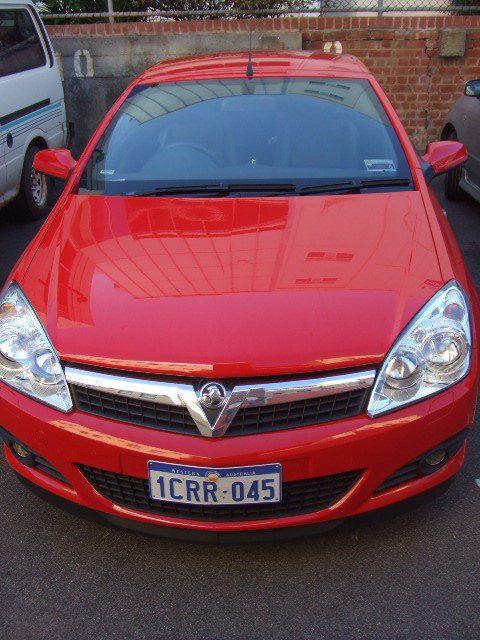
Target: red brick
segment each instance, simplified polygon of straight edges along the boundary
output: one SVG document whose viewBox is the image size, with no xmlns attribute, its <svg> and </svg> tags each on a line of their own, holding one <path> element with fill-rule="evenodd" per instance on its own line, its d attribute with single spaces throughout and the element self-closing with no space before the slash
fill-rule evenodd
<svg viewBox="0 0 480 640">
<path fill-rule="evenodd" d="M 308 18 L 302 17 L 299 21 L 299 27 L 301 31 L 305 31 L 308 30 Z"/>
<path fill-rule="evenodd" d="M 355 54 L 371 68 L 395 105 L 409 133 L 419 146 L 437 137 L 443 126 L 446 114 L 454 98 L 462 93 L 465 81 L 479 75 L 480 61 L 480 16 L 394 16 L 386 15 L 378 17 L 336 15 L 317 17 L 258 18 L 251 21 L 252 28 L 257 31 L 282 31 L 301 30 L 303 48 L 309 50 L 323 50 L 324 42 L 340 40 L 344 51 Z M 76 35 L 112 37 L 116 34 L 136 34 L 140 37 L 144 34 L 159 32 L 172 33 L 247 31 L 250 21 L 222 19 L 200 21 L 165 21 L 109 24 L 105 23 L 62 25 L 46 25 L 50 35 L 63 36 Z M 467 49 L 465 57 L 452 59 L 438 58 L 438 30 L 445 27 L 468 28 Z"/>
</svg>

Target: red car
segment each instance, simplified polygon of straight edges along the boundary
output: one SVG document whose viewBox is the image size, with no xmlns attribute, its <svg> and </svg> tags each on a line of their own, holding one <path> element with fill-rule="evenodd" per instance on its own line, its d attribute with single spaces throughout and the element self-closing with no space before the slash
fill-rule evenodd
<svg viewBox="0 0 480 640">
<path fill-rule="evenodd" d="M 322 530 L 348 517 L 444 488 L 461 466 L 474 413 L 478 379 L 478 299 L 445 215 L 428 185 L 434 176 L 466 161 L 465 146 L 455 141 L 434 142 L 420 159 L 382 89 L 363 64 L 351 56 L 286 52 L 254 55 L 251 67 L 245 54 L 215 55 L 162 62 L 147 70 L 127 88 L 103 120 L 77 163 L 66 150 L 39 151 L 34 167 L 67 183 L 58 203 L 10 275 L 0 299 L 0 419 L 6 459 L 24 483 L 70 509 L 134 530 L 210 540 L 280 537 Z"/>
</svg>

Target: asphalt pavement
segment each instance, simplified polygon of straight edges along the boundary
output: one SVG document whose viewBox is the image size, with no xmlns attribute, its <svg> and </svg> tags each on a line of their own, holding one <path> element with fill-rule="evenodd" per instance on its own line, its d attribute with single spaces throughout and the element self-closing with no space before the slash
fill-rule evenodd
<svg viewBox="0 0 480 640">
<path fill-rule="evenodd" d="M 475 480 L 480 477 L 478 420 L 470 441 L 466 462 L 447 494 L 417 511 L 368 523 L 354 523 L 319 537 L 286 542 L 223 546 L 179 542 L 134 535 L 87 522 L 50 506 L 22 488 L 2 458 L 0 462 L 0 525 L 1 557 L 0 592 L 0 639 L 170 639 L 175 640 L 300 639 L 459 639 L 480 638 L 480 489 Z M 469 200 L 448 205 L 441 199 L 473 277 L 480 288 L 480 206 Z M 0 212 L 0 283 L 4 280 L 13 264 L 40 225 L 19 221 L 15 206 Z"/>
</svg>

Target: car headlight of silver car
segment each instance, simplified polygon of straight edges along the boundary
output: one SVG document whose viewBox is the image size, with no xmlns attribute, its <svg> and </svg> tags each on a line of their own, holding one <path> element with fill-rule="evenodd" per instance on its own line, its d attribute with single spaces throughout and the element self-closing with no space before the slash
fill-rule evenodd
<svg viewBox="0 0 480 640">
<path fill-rule="evenodd" d="M 368 415 L 374 417 L 423 399 L 445 389 L 461 380 L 469 372 L 471 356 L 471 340 L 470 313 L 468 300 L 459 283 L 451 281 L 436 293 L 418 313 L 402 332 L 387 355 L 378 374 L 370 398 L 367 410 Z"/>
<path fill-rule="evenodd" d="M 53 347 L 39 319 L 18 284 L 12 281 L 0 297 L 0 380 L 22 393 L 64 412 L 69 411 L 73 405 L 63 370 Z"/>
</svg>

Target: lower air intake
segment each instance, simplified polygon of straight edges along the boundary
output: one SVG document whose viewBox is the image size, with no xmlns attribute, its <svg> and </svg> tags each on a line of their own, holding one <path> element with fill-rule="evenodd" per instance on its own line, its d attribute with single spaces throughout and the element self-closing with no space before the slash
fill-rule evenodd
<svg viewBox="0 0 480 640">
<path fill-rule="evenodd" d="M 468 429 L 465 429 L 458 433 L 417 457 L 411 460 L 384 480 L 374 492 L 376 494 L 389 489 L 400 484 L 411 481 L 430 474 L 438 470 L 454 455 L 459 451 L 468 434 Z M 440 465 L 434 467 L 429 467 L 425 459 L 434 452 L 445 449 L 445 457 Z"/>
<path fill-rule="evenodd" d="M 79 466 L 83 473 L 97 491 L 106 498 L 118 505 L 139 511 L 178 518 L 211 521 L 237 521 L 284 517 L 313 512 L 330 507 L 341 499 L 351 488 L 361 475 L 361 471 L 350 471 L 332 475 L 282 483 L 283 500 L 279 503 L 214 506 L 206 506 L 157 501 L 150 498 L 148 479 L 124 475 L 87 466 Z"/>
</svg>

